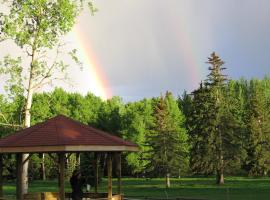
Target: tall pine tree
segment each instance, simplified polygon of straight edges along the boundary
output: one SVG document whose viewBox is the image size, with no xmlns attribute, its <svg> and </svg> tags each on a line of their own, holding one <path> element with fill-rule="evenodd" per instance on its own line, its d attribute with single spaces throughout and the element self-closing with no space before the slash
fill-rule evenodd
<svg viewBox="0 0 270 200">
<path fill-rule="evenodd" d="M 248 171 L 249 175 L 267 175 L 270 168 L 270 149 L 269 145 L 270 139 L 270 115 L 268 107 L 269 107 L 265 96 L 264 89 L 260 81 L 255 80 L 251 80 L 250 85 L 248 106 L 247 119 L 246 123 L 247 125 L 247 146 L 246 144 L 247 152 L 247 159 L 245 165 L 246 170 Z"/>
<path fill-rule="evenodd" d="M 191 132 L 192 143 L 191 160 L 191 167 L 195 173 L 209 174 L 216 173 L 216 184 L 224 184 L 224 175 L 225 167 L 228 166 L 231 161 L 237 159 L 235 152 L 239 150 L 240 145 L 238 141 L 238 134 L 241 128 L 231 111 L 233 109 L 227 100 L 227 92 L 225 87 L 226 81 L 226 76 L 221 73 L 225 69 L 223 66 L 224 62 L 214 53 L 212 53 L 207 62 L 210 66 L 209 68 L 210 72 L 204 84 L 201 84 L 199 89 L 193 92 L 193 124 Z"/>
<path fill-rule="evenodd" d="M 179 109 L 176 101 L 173 97 L 171 93 L 167 92 L 164 98 L 162 95 L 158 100 L 157 104 L 154 109 L 154 118 L 155 124 L 151 132 L 148 136 L 147 141 L 150 149 L 148 153 L 149 153 L 149 160 L 148 169 L 160 176 L 166 177 L 166 188 L 170 187 L 170 178 L 171 174 L 180 171 L 187 162 L 188 148 L 187 139 L 188 139 L 184 125 L 184 116 Z"/>
</svg>

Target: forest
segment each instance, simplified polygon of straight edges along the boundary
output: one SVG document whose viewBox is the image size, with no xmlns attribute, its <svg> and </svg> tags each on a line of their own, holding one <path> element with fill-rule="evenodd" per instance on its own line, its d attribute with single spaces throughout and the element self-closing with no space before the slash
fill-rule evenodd
<svg viewBox="0 0 270 200">
<path fill-rule="evenodd" d="M 159 97 L 147 98 L 138 101 L 125 103 L 117 96 L 105 101 L 90 93 L 84 96 L 78 93 L 69 93 L 58 87 L 51 92 L 35 93 L 33 97 L 31 125 L 33 125 L 60 114 L 64 115 L 91 126 L 98 128 L 136 143 L 141 148 L 138 153 L 123 154 L 123 175 L 133 177 L 166 177 L 169 185 L 169 177 L 196 176 L 216 176 L 216 184 L 224 184 L 224 176 L 229 175 L 254 176 L 268 176 L 270 167 L 270 106 L 270 78 L 266 77 L 261 80 L 255 79 L 247 80 L 243 78 L 239 80 L 233 80 L 227 76 L 223 61 L 213 52 L 208 59 L 209 71 L 208 75 L 195 90 L 189 93 L 185 92 L 179 96 L 174 96 L 171 92 L 167 91 Z M 3 94 L 0 97 L 0 131 L 1 137 L 11 134 L 22 127 L 25 99 L 24 95 L 15 95 L 11 96 Z M 53 179 L 57 177 L 57 167 L 49 156 L 34 155 L 29 162 L 29 179 Z M 11 156 L 6 156 L 4 176 L 8 179 L 14 179 L 15 166 L 15 158 Z M 75 156 L 68 159 L 69 163 L 66 176 L 69 176 L 75 167 Z M 81 166 L 87 161 L 87 157 L 82 156 Z M 42 165 L 46 166 L 42 171 Z"/>
<path fill-rule="evenodd" d="M 112 185 L 111 170 L 114 177 L 118 176 L 118 197 L 141 199 L 209 199 L 269 199 L 270 176 L 270 79 L 267 75 L 267 71 L 255 67 L 261 65 L 267 66 L 268 56 L 268 25 L 269 5 L 265 4 L 221 1 L 217 3 L 193 1 L 161 1 L 157 3 L 153 1 L 114 1 L 68 0 L 0 0 L 0 87 L 0 139 L 59 115 L 64 115 L 84 124 L 99 129 L 137 144 L 140 151 L 121 154 L 123 193 L 120 193 L 120 185 L 121 167 L 114 162 L 111 166 L 111 152 L 106 152 L 102 155 L 91 153 L 55 152 L 60 156 L 45 153 L 29 154 L 25 152 L 16 152 L 16 154 L 0 154 L 0 199 L 24 199 L 23 195 L 39 192 L 56 192 L 57 188 L 61 199 L 65 199 L 65 186 L 67 193 L 74 189 L 69 181 L 74 171 L 82 174 L 83 183 L 80 189 L 91 191 L 87 186 L 99 186 L 101 192 L 108 192 L 108 199 L 112 199 L 112 192 L 117 188 Z M 106 88 L 102 83 L 102 67 L 112 81 L 120 78 L 118 86 L 125 88 L 121 94 L 125 94 L 127 90 L 134 90 L 136 83 L 140 81 L 140 88 L 155 85 L 158 92 L 162 92 L 160 96 L 143 98 L 150 90 L 142 91 L 140 100 L 125 102 L 119 95 L 103 101 L 106 94 L 95 95 L 95 89 Z M 208 75 L 191 91 L 178 91 L 174 94 L 166 88 L 188 88 L 184 84 L 192 78 L 190 72 L 199 73 L 201 63 L 196 62 L 209 53 L 209 57 L 205 58 Z M 85 95 L 69 92 L 59 86 L 60 83 L 72 84 L 71 78 L 83 79 L 76 90 L 82 88 L 90 92 Z M 242 78 L 235 80 L 227 74 L 236 72 L 249 76 L 241 67 L 247 64 L 255 68 L 247 68 L 250 74 L 266 73 L 265 78 Z M 148 75 L 141 81 L 140 76 L 147 70 Z M 228 56 L 224 62 L 217 53 Z M 96 170 L 99 180 L 94 181 L 94 169 Z M 133 82 L 124 82 L 132 76 Z M 232 61 L 232 66 L 224 64 Z M 86 75 L 86 79 L 81 78 L 82 74 Z M 81 69 L 80 78 L 77 70 Z M 159 91 L 161 86 L 166 91 Z M 159 76 L 162 72 L 167 76 Z"/>
</svg>

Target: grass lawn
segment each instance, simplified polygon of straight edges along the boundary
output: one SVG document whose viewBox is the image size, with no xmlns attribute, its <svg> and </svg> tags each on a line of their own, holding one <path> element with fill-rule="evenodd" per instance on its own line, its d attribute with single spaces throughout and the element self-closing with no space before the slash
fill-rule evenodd
<svg viewBox="0 0 270 200">
<path fill-rule="evenodd" d="M 225 186 L 215 186 L 215 178 L 190 178 L 172 179 L 172 186 L 169 190 L 164 187 L 164 179 L 149 179 L 123 178 L 122 185 L 124 195 L 138 197 L 137 199 L 144 197 L 163 198 L 163 199 L 176 197 L 197 198 L 202 198 L 212 200 L 251 200 L 256 199 L 263 200 L 270 199 L 270 178 L 254 178 L 232 177 L 225 178 Z M 57 191 L 57 181 L 34 181 L 30 183 L 30 192 L 45 191 Z M 9 199 L 14 199 L 15 189 L 15 183 L 6 183 L 4 186 L 4 194 Z M 100 191 L 106 191 L 106 179 L 104 179 L 100 187 Z M 66 181 L 66 191 L 70 191 L 69 183 Z M 116 191 L 115 186 L 114 189 Z"/>
</svg>

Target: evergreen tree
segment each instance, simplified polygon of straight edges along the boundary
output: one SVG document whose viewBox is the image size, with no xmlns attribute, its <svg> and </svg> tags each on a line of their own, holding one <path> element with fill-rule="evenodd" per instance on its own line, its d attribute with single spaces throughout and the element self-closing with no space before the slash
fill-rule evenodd
<svg viewBox="0 0 270 200">
<path fill-rule="evenodd" d="M 213 118 L 214 118 L 213 123 L 214 133 L 213 131 L 214 147 L 214 152 L 216 159 L 215 167 L 216 169 L 216 180 L 217 184 L 224 184 L 224 156 L 223 135 L 221 127 L 221 121 L 222 109 L 223 100 L 222 92 L 224 89 L 226 78 L 222 73 L 222 71 L 227 68 L 222 67 L 224 63 L 217 55 L 216 55 L 214 51 L 209 58 L 207 63 L 210 64 L 209 70 L 210 70 L 206 84 L 209 88 L 210 94 L 210 98 L 212 98 L 212 109 L 208 111 L 212 112 Z"/>
<path fill-rule="evenodd" d="M 179 108 L 183 113 L 185 117 L 185 126 L 189 133 L 190 129 L 191 131 L 192 121 L 192 117 L 193 107 L 192 109 L 193 100 L 191 96 L 192 95 L 187 94 L 187 93 L 185 90 L 182 96 L 178 98 L 178 102 Z"/>
<path fill-rule="evenodd" d="M 183 128 L 184 124 L 184 117 L 178 107 L 177 102 L 173 98 L 172 94 L 167 92 L 164 98 L 162 95 L 158 100 L 157 104 L 154 109 L 154 121 L 155 123 L 153 128 L 147 139 L 148 139 L 148 144 L 151 149 L 148 151 L 149 155 L 149 160 L 148 169 L 152 171 L 158 173 L 155 175 L 166 176 L 166 187 L 170 187 L 170 175 L 174 172 L 180 170 L 187 161 L 188 148 L 187 139 L 188 139 L 185 128 Z"/>
<path fill-rule="evenodd" d="M 199 89 L 193 92 L 194 97 L 193 102 L 193 124 L 191 133 L 192 139 L 192 153 L 191 166 L 195 173 L 209 174 L 214 173 L 216 174 L 216 184 L 224 184 L 224 175 L 225 167 L 239 158 L 236 153 L 240 147 L 239 139 L 241 127 L 234 115 L 232 114 L 233 106 L 228 100 L 228 92 L 225 87 L 226 83 L 226 76 L 221 73 L 226 68 L 222 67 L 224 62 L 214 53 L 212 53 L 207 62 L 211 66 L 209 67 L 210 73 L 204 84 L 201 84 Z"/>
<path fill-rule="evenodd" d="M 250 81 L 250 94 L 248 106 L 247 125 L 247 159 L 245 165 L 246 170 L 248 171 L 250 175 L 267 175 L 270 168 L 270 149 L 269 145 L 270 139 L 270 115 L 266 98 L 265 99 L 264 87 L 262 87 L 261 82 L 254 80 Z"/>
<path fill-rule="evenodd" d="M 190 155 L 191 155 L 190 163 L 191 169 L 195 174 L 206 174 L 206 175 L 214 173 L 215 168 L 213 160 L 213 146 L 212 148 L 213 140 L 213 132 L 215 132 L 215 128 L 212 123 L 214 121 L 213 117 L 212 112 L 208 112 L 212 109 L 211 99 L 209 99 L 209 90 L 206 86 L 201 83 L 199 88 L 193 92 L 193 108 L 191 124 L 191 129 L 189 133 L 191 146 L 192 146 Z"/>
</svg>

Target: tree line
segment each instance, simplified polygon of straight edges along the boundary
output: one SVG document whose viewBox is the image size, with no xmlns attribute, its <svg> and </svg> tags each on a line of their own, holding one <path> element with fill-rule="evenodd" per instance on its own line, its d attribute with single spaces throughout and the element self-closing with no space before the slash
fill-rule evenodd
<svg viewBox="0 0 270 200">
<path fill-rule="evenodd" d="M 89 92 L 86 96 L 76 93 L 69 93 L 58 87 L 54 91 L 34 94 L 31 112 L 32 117 L 31 126 L 57 115 L 62 114 L 89 125 L 103 130 L 138 144 L 141 149 L 138 153 L 123 154 L 123 175 L 142 177 L 166 177 L 166 187 L 170 187 L 170 177 L 179 177 L 183 175 L 215 175 L 218 184 L 224 184 L 224 174 L 234 175 L 267 176 L 270 168 L 270 148 L 269 143 L 270 119 L 269 115 L 270 91 L 270 80 L 267 76 L 262 80 L 253 79 L 249 80 L 242 79 L 238 80 L 230 80 L 225 74 L 224 62 L 214 53 L 208 58 L 209 74 L 199 87 L 188 95 L 185 91 L 181 97 L 175 98 L 169 91 L 159 97 L 147 98 L 134 102 L 124 103 L 119 96 L 104 101 Z M 25 97 L 21 95 L 17 95 L 10 98 L 0 94 L 0 129 L 1 137 L 12 133 L 20 128 L 19 124 L 24 124 L 23 120 Z M 39 178 L 45 175 L 52 179 L 57 176 L 53 160 L 49 156 L 44 158 L 38 155 L 30 161 L 29 172 L 31 178 Z M 15 170 L 12 157 L 6 164 L 6 175 Z M 76 159 L 70 159 L 71 172 L 75 165 Z M 46 166 L 45 174 L 40 171 L 42 162 Z"/>
</svg>

